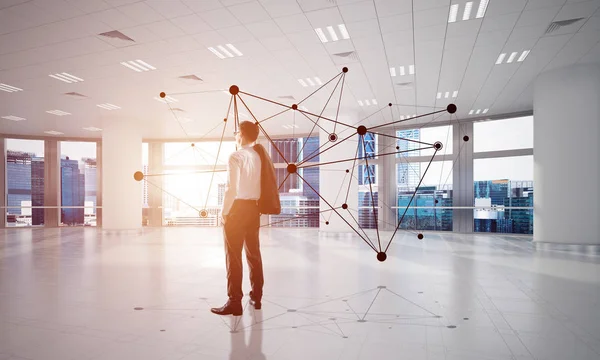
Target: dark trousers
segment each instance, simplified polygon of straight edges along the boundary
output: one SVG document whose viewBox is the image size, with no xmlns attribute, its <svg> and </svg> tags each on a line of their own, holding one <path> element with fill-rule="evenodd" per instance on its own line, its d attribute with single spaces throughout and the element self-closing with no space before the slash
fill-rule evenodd
<svg viewBox="0 0 600 360">
<path fill-rule="evenodd" d="M 255 200 L 235 200 L 227 217 L 224 227 L 225 249 L 227 273 L 227 288 L 228 296 L 230 301 L 239 301 L 243 298 L 242 283 L 243 274 L 242 255 L 242 247 L 244 248 L 250 272 L 250 276 L 252 291 L 252 298 L 259 301 L 262 297 L 262 291 L 264 282 L 259 240 L 259 236 L 260 216 L 257 204 Z"/>
</svg>

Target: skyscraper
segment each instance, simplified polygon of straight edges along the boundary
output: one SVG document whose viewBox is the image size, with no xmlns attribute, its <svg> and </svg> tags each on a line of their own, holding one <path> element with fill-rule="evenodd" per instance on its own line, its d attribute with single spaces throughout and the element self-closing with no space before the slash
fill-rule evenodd
<svg viewBox="0 0 600 360">
<path fill-rule="evenodd" d="M 76 160 L 71 160 L 67 157 L 66 159 L 61 159 L 61 206 L 84 206 L 85 196 L 85 175 L 80 173 L 78 161 Z M 61 221 L 63 224 L 76 225 L 84 224 L 84 208 L 63 208 L 61 211 Z"/>
<path fill-rule="evenodd" d="M 31 182 L 32 202 L 32 206 L 44 206 L 45 172 L 44 157 L 33 157 L 31 164 Z M 44 225 L 44 208 L 34 208 L 32 211 L 32 225 Z"/>
</svg>

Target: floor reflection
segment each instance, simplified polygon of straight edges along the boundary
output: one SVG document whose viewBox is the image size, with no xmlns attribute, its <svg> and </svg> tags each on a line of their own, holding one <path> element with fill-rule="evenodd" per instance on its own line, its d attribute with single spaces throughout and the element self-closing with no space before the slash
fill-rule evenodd
<svg viewBox="0 0 600 360">
<path fill-rule="evenodd" d="M 230 317 L 230 325 L 231 352 L 229 358 L 231 360 L 247 359 L 258 360 L 263 360 L 267 359 L 262 349 L 263 341 L 263 332 L 261 324 L 263 320 L 263 316 L 262 311 L 256 311 L 252 309 L 249 309 L 252 319 L 250 324 L 244 324 L 244 321 L 242 317 Z M 246 343 L 246 333 L 250 332 L 248 345 Z"/>
</svg>

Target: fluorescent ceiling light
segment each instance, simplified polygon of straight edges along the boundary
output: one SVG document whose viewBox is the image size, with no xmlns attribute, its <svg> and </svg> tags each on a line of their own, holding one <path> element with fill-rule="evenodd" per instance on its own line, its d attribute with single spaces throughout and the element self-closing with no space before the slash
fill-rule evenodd
<svg viewBox="0 0 600 360">
<path fill-rule="evenodd" d="M 437 94 L 437 99 L 441 99 L 442 94 L 443 93 L 439 92 Z"/>
<path fill-rule="evenodd" d="M 333 27 L 331 26 L 327 26 L 327 29 L 332 40 L 333 41 L 337 41 L 339 40 L 337 35 Z"/>
<path fill-rule="evenodd" d="M 456 22 L 458 11 L 459 4 L 455 4 L 451 5 L 450 9 L 448 22 L 451 23 Z"/>
<path fill-rule="evenodd" d="M 405 70 L 405 66 L 400 66 L 400 75 L 403 76 L 406 74 Z"/>
<path fill-rule="evenodd" d="M 403 114 L 400 118 L 402 119 L 400 120 L 404 120 L 405 118 Z"/>
<path fill-rule="evenodd" d="M 512 52 L 508 59 L 507 58 L 507 63 L 512 63 L 515 58 L 516 57 L 518 53 L 516 52 Z"/>
<path fill-rule="evenodd" d="M 304 111 L 308 111 L 308 108 L 304 106 L 300 106 L 300 109 Z"/>
<path fill-rule="evenodd" d="M 143 61 L 138 59 L 133 61 L 121 62 L 122 65 L 127 67 L 137 72 L 156 70 L 156 68 Z"/>
<path fill-rule="evenodd" d="M 102 129 L 101 128 L 93 127 L 84 127 L 83 129 L 88 131 L 92 131 L 96 132 L 98 131 L 102 131 Z"/>
<path fill-rule="evenodd" d="M 372 105 L 371 104 L 369 100 L 365 100 L 365 104 L 368 106 Z"/>
<path fill-rule="evenodd" d="M 445 96 L 443 97 L 448 98 L 449 98 L 449 94 L 450 94 L 448 90 L 446 93 L 445 91 Z"/>
<path fill-rule="evenodd" d="M 230 44 L 226 44 L 226 46 L 234 52 L 237 56 L 241 56 L 243 55 L 234 45 Z"/>
<path fill-rule="evenodd" d="M 63 72 L 59 74 L 59 73 L 48 75 L 51 77 L 58 80 L 68 83 L 72 83 L 81 82 L 85 80 L 70 74 Z"/>
<path fill-rule="evenodd" d="M 469 115 L 472 115 L 474 112 L 474 110 L 470 110 L 469 113 Z"/>
<path fill-rule="evenodd" d="M 520 62 L 524 61 L 526 57 L 527 57 L 530 52 L 530 50 L 525 50 L 520 56 L 517 61 Z"/>
<path fill-rule="evenodd" d="M 225 56 L 220 53 L 215 49 L 212 47 L 208 47 L 209 50 L 218 57 L 222 59 L 226 58 L 225 57 Z"/>
<path fill-rule="evenodd" d="M 120 109 L 120 107 L 109 103 L 103 103 L 105 104 L 101 104 L 95 105 L 102 108 L 103 108 L 107 110 L 113 110 Z"/>
<path fill-rule="evenodd" d="M 306 82 L 311 86 L 315 86 L 315 84 L 310 78 L 306 78 Z"/>
<path fill-rule="evenodd" d="M 13 86 L 2 83 L 0 83 L 0 90 L 7 92 L 13 92 L 22 91 L 24 90 Z"/>
<path fill-rule="evenodd" d="M 8 115 L 10 116 L 4 116 L 1 118 L 13 121 L 22 121 L 27 119 L 20 117 L 19 117 L 12 115 Z"/>
<path fill-rule="evenodd" d="M 361 106 L 364 106 L 362 101 L 360 100 L 358 100 L 358 104 Z"/>
<path fill-rule="evenodd" d="M 44 133 L 52 135 L 59 135 L 64 134 L 64 133 L 57 131 L 52 130 L 50 131 L 44 131 Z"/>
<path fill-rule="evenodd" d="M 485 109 L 484 109 L 482 113 L 485 114 L 490 110 L 487 108 Z"/>
<path fill-rule="evenodd" d="M 372 103 L 375 105 L 377 105 L 378 104 L 376 100 L 377 99 L 372 99 Z"/>
<path fill-rule="evenodd" d="M 166 98 L 162 98 L 154 97 L 155 100 L 165 103 L 170 103 L 176 102 L 180 101 L 172 97 L 168 96 L 164 97 Z"/>
<path fill-rule="evenodd" d="M 344 24 L 340 24 L 339 23 L 338 28 L 341 34 L 343 39 L 349 39 L 350 37 L 348 32 Z"/>
<path fill-rule="evenodd" d="M 488 4 L 489 0 L 481 0 L 479 6 L 477 13 L 476 18 L 480 18 L 484 17 Z"/>
<path fill-rule="evenodd" d="M 456 98 L 458 94 L 458 90 L 456 90 L 455 92 L 454 90 L 452 97 L 455 98 Z"/>
<path fill-rule="evenodd" d="M 393 67 L 391 67 L 390 70 L 390 75 L 393 77 L 397 76 L 396 75 L 396 69 Z"/>
<path fill-rule="evenodd" d="M 50 110 L 45 112 L 59 116 L 71 115 L 70 113 L 59 110 Z"/>
<path fill-rule="evenodd" d="M 465 7 L 462 20 L 469 20 L 473 4 L 473 2 L 467 2 L 465 6 Z"/>
<path fill-rule="evenodd" d="M 223 46 L 222 45 L 218 45 L 217 47 L 220 51 L 221 53 L 230 58 L 235 56 L 230 52 Z"/>
<path fill-rule="evenodd" d="M 317 77 L 314 77 L 315 82 L 319 85 L 322 85 L 322 81 Z"/>
<path fill-rule="evenodd" d="M 496 62 L 497 65 L 502 63 L 502 62 L 504 59 L 506 55 L 506 53 L 501 53 L 498 58 Z"/>
<path fill-rule="evenodd" d="M 410 75 L 414 75 L 415 71 L 415 67 L 414 65 L 410 65 L 409 68 L 409 73 Z"/>
<path fill-rule="evenodd" d="M 290 129 L 299 128 L 299 126 L 295 124 L 285 124 L 281 126 L 285 128 L 287 129 Z"/>
<path fill-rule="evenodd" d="M 303 87 L 307 87 L 308 86 L 304 80 L 302 79 L 298 79 L 298 81 Z"/>
<path fill-rule="evenodd" d="M 477 109 L 476 114 L 480 114 L 481 113 L 481 109 Z"/>
<path fill-rule="evenodd" d="M 321 28 L 316 28 L 315 31 L 321 41 L 321 42 L 326 43 L 328 42 L 328 40 L 323 31 Z"/>
</svg>

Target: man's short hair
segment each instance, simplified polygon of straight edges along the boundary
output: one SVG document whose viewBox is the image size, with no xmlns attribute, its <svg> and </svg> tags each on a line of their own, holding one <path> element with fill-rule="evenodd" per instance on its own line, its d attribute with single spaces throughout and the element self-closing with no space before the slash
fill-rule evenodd
<svg viewBox="0 0 600 360">
<path fill-rule="evenodd" d="M 257 140 L 259 133 L 259 126 L 255 123 L 248 121 L 242 121 L 239 125 L 239 131 L 241 132 L 242 136 L 246 138 L 249 142 L 254 142 Z"/>
</svg>

